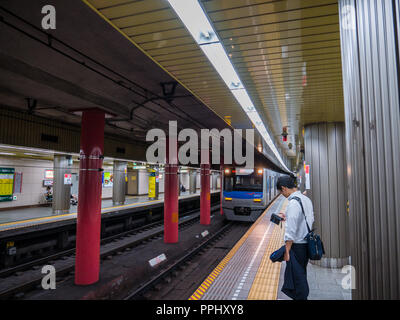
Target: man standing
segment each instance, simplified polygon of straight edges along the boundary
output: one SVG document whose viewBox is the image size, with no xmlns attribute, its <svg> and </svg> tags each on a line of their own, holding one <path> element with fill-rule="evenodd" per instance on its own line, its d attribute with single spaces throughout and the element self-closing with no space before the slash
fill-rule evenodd
<svg viewBox="0 0 400 320">
<path fill-rule="evenodd" d="M 306 221 L 311 228 L 314 220 L 313 206 L 311 200 L 297 189 L 296 184 L 296 178 L 292 176 L 283 176 L 278 178 L 276 187 L 282 195 L 288 198 L 289 202 L 285 213 L 278 214 L 286 221 L 286 225 L 284 238 L 286 250 L 285 249 L 284 259 L 286 262 L 285 278 L 282 290 L 285 294 L 295 300 L 306 300 L 309 293 L 309 289 L 307 281 L 307 266 L 309 258 L 307 241 L 304 239 L 308 233 Z M 303 215 L 302 205 L 305 210 Z"/>
</svg>

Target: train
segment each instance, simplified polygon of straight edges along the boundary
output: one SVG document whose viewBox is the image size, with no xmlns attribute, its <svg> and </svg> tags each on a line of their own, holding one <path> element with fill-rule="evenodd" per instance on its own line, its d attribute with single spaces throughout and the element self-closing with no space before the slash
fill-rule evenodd
<svg viewBox="0 0 400 320">
<path fill-rule="evenodd" d="M 222 183 L 222 207 L 224 215 L 227 220 L 234 221 L 254 222 L 264 211 L 268 205 L 279 193 L 276 189 L 276 180 L 283 174 L 264 168 L 256 168 L 252 169 L 237 167 L 224 167 Z"/>
</svg>

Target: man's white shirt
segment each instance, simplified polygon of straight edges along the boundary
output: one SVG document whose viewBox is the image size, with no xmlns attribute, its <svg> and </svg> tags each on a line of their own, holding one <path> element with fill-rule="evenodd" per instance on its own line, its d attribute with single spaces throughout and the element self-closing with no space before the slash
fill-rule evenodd
<svg viewBox="0 0 400 320">
<path fill-rule="evenodd" d="M 295 243 L 308 243 L 304 238 L 308 233 L 308 231 L 304 216 L 299 202 L 292 197 L 297 197 L 301 200 L 309 227 L 311 230 L 314 220 L 313 206 L 311 200 L 307 197 L 303 195 L 300 191 L 296 191 L 289 196 L 288 199 L 289 202 L 285 212 L 286 218 L 286 225 L 285 230 L 284 241 L 292 240 Z"/>
</svg>

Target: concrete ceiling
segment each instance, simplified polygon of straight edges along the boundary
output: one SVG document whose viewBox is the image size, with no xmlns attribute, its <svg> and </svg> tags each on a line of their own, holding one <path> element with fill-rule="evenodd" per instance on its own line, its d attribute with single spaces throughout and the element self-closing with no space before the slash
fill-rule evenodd
<svg viewBox="0 0 400 320">
<path fill-rule="evenodd" d="M 164 97 L 161 83 L 167 83 L 175 80 L 106 23 L 81 1 L 41 1 L 17 0 L 0 2 L 0 14 L 3 18 L 0 31 L 1 40 L 0 55 L 0 100 L 2 107 L 10 106 L 28 110 L 29 105 L 34 106 L 33 112 L 38 115 L 65 122 L 80 125 L 81 117 L 73 111 L 88 108 L 99 107 L 114 115 L 106 127 L 106 131 L 134 139 L 144 140 L 146 132 L 151 128 L 168 129 L 168 120 L 178 120 L 178 127 L 198 130 L 202 128 L 216 128 L 220 130 L 228 126 L 226 122 L 178 83 L 173 101 L 169 103 L 160 98 Z M 57 14 L 56 30 L 41 30 L 42 7 L 49 4 L 55 6 Z"/>
</svg>

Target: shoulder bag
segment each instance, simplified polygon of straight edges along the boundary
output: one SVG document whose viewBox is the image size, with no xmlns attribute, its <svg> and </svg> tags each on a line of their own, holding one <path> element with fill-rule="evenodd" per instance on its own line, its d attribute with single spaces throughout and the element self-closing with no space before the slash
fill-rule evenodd
<svg viewBox="0 0 400 320">
<path fill-rule="evenodd" d="M 322 257 L 325 253 L 323 243 L 319 235 L 315 234 L 313 230 L 311 230 L 307 222 L 306 217 L 302 203 L 300 198 L 298 197 L 294 197 L 291 199 L 294 199 L 298 201 L 300 205 L 304 216 L 308 231 L 308 233 L 304 239 L 305 240 L 307 241 L 308 245 L 308 251 L 310 260 L 321 260 Z"/>
</svg>

